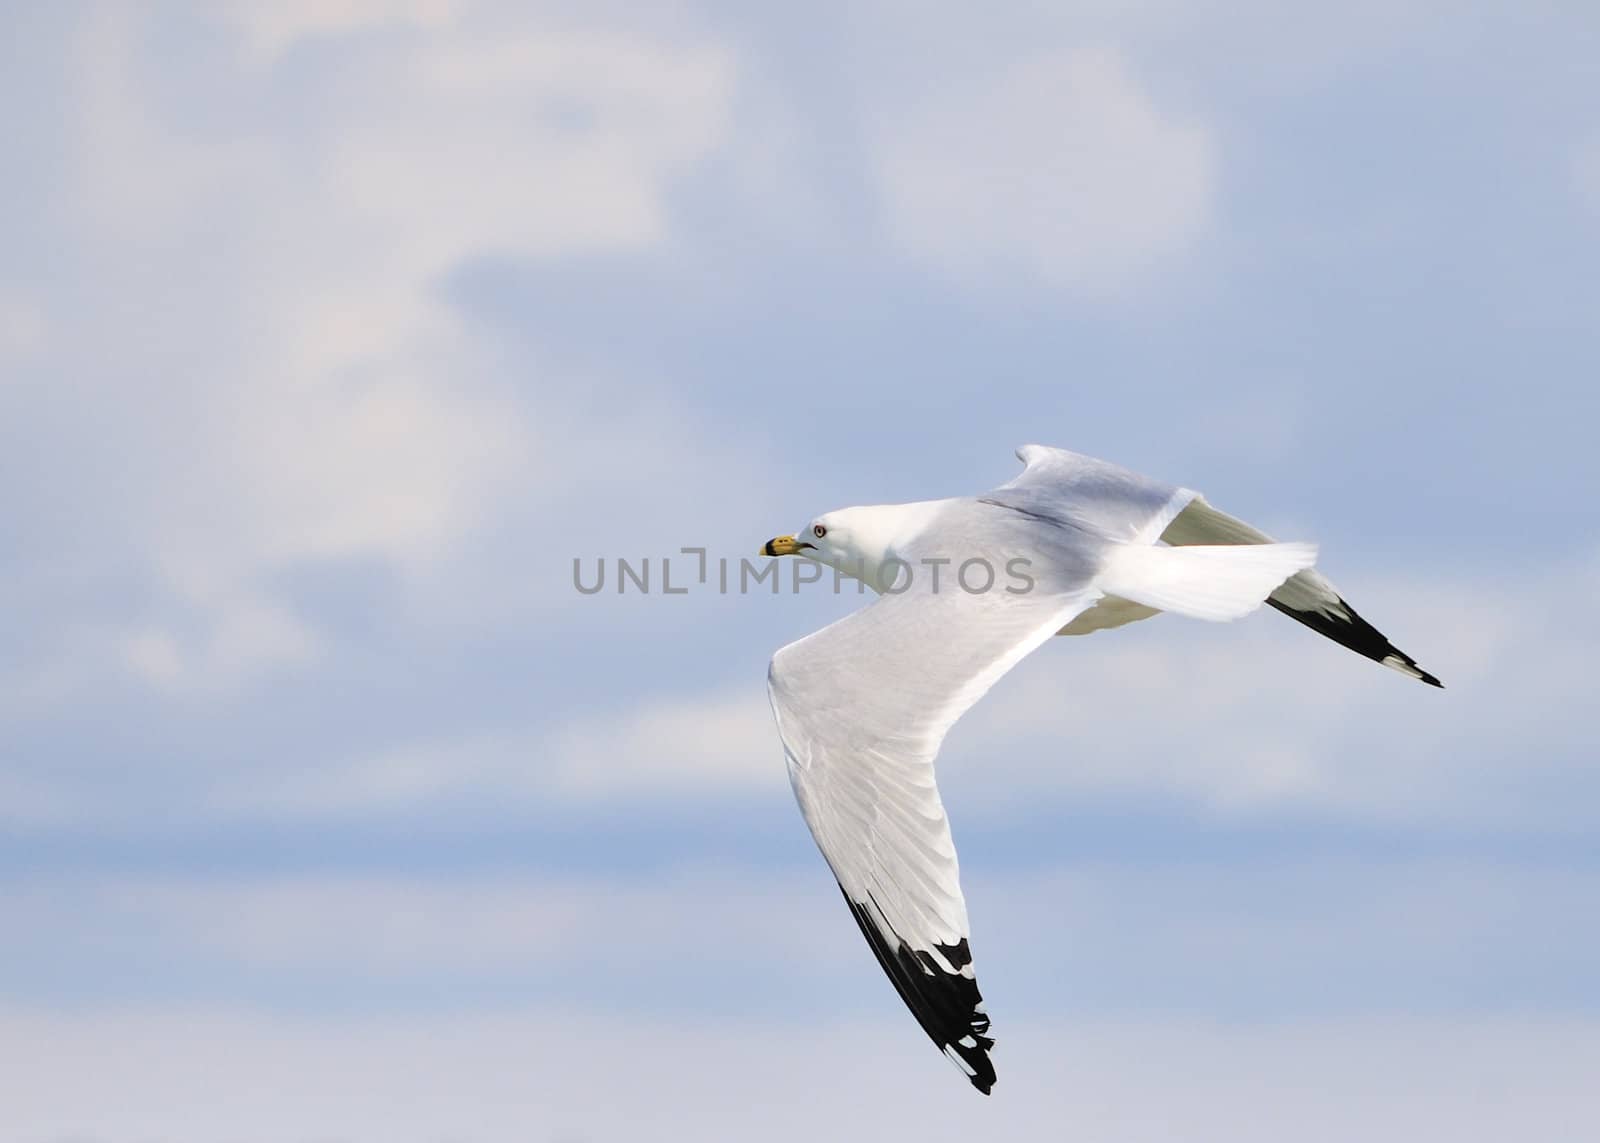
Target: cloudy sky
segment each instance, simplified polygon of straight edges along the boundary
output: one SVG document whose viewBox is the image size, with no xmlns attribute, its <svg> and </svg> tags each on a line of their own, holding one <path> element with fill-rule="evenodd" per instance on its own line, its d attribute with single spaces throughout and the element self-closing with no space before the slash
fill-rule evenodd
<svg viewBox="0 0 1600 1143">
<path fill-rule="evenodd" d="M 1600 17 L 1589 3 L 1310 4 L 794 5 L 305 0 L 208 4 L 15 4 L 0 55 L 0 857 L 0 1106 L 19 1143 L 584 1143 L 636 1139 L 968 1139 L 993 1130 L 1100 1141 L 1595 1138 L 1600 1037 L 1600 787 L 1592 715 L 1600 610 L 1600 336 Z M 1001 1082 L 985 1101 L 921 1037 L 854 930 L 793 806 L 763 690 L 770 651 L 858 604 L 822 590 L 719 594 L 681 547 L 733 561 L 829 507 L 978 492 L 1010 477 L 1028 440 L 1096 453 L 1181 484 L 1284 537 L 1315 539 L 1346 597 L 1448 685 L 1434 692 L 1266 613 L 1225 628 L 1170 619 L 1043 648 L 952 733 L 940 769 L 962 859 Z M 572 567 L 651 560 L 652 592 L 575 592 Z M 687 594 L 659 591 L 664 556 Z"/>
</svg>

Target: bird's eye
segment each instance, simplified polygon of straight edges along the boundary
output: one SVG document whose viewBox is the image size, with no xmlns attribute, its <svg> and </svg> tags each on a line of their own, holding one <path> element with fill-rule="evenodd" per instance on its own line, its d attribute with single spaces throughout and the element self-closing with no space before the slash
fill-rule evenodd
<svg viewBox="0 0 1600 1143">
<path fill-rule="evenodd" d="M 827 530 L 824 526 L 818 524 L 813 526 L 813 533 L 815 537 L 822 538 L 826 536 Z"/>
</svg>

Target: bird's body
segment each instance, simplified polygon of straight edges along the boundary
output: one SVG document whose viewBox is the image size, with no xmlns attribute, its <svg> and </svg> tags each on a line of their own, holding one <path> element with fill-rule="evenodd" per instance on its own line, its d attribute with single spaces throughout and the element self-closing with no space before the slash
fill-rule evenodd
<svg viewBox="0 0 1600 1143">
<path fill-rule="evenodd" d="M 872 604 L 776 652 L 769 670 L 769 691 L 793 787 L 806 821 L 878 960 L 925 1031 L 984 1093 L 994 1083 L 989 1026 L 972 967 L 956 855 L 934 778 L 933 762 L 945 733 L 1006 671 L 1055 634 L 1087 634 L 1169 611 L 1212 620 L 1236 619 L 1267 601 L 1315 629 L 1402 672 L 1439 685 L 1351 610 L 1312 566 L 1316 549 L 1307 544 L 1282 544 L 1210 507 L 1197 493 L 1063 450 L 1028 445 L 1017 453 L 1027 468 L 1015 481 L 978 497 L 844 509 L 816 518 L 801 534 L 768 541 L 764 553 L 805 555 L 861 579 L 881 594 Z"/>
</svg>

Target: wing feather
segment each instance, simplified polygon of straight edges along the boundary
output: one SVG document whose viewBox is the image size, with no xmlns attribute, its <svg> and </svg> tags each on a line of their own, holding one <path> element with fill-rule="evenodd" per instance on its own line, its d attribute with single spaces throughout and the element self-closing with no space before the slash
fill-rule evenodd
<svg viewBox="0 0 1600 1143">
<path fill-rule="evenodd" d="M 1040 592 L 1023 595 L 914 592 L 883 596 L 871 605 L 777 652 L 769 670 L 769 691 L 794 790 L 806 821 L 875 957 L 922 1028 L 979 1090 L 987 1093 L 995 1082 L 990 1025 L 972 967 L 968 920 L 955 849 L 932 767 L 946 731 L 1002 675 L 1086 606 L 1098 593 L 1082 586 L 1076 592 Z"/>
<path fill-rule="evenodd" d="M 1062 449 L 1038 445 L 1024 445 L 1016 451 L 1026 468 L 1017 477 L 988 495 L 989 500 L 1046 519 L 1075 525 L 1108 539 L 1136 543 L 1153 543 L 1163 530 L 1198 495 L 1194 491 L 1154 479 L 1112 463 Z"/>
<path fill-rule="evenodd" d="M 1359 654 L 1433 686 L 1443 687 L 1439 679 L 1424 669 L 1353 609 L 1329 580 L 1313 568 L 1297 572 L 1269 596 L 1267 602 L 1278 611 Z M 1166 527 L 1160 538 L 1171 545 L 1264 544 L 1274 542 L 1270 536 L 1210 505 L 1203 497 L 1196 496 Z"/>
</svg>

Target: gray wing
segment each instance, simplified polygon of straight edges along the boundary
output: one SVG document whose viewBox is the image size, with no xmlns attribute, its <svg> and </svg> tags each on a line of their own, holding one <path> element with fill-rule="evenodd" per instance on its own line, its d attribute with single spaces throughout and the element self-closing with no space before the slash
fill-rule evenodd
<svg viewBox="0 0 1600 1143">
<path fill-rule="evenodd" d="M 1071 587 L 1043 582 L 1029 593 L 932 591 L 920 582 L 899 596 L 887 594 L 860 611 L 777 652 L 769 670 L 769 692 L 795 794 L 808 826 L 881 966 L 925 1031 L 981 1092 L 988 1093 L 996 1077 L 988 1054 L 993 1044 L 971 960 L 967 913 L 959 882 L 958 862 L 932 768 L 945 733 L 1001 676 L 1098 595 L 1085 581 Z"/>
<path fill-rule="evenodd" d="M 1442 682 L 1401 651 L 1348 604 L 1329 580 L 1312 568 L 1296 573 L 1269 596 L 1267 602 L 1279 611 L 1361 655 L 1436 687 L 1442 687 Z M 1163 530 L 1160 538 L 1173 546 L 1272 543 L 1272 537 L 1221 511 L 1196 495 Z"/>
<path fill-rule="evenodd" d="M 1024 445 L 1015 452 L 1025 466 L 1024 473 L 980 499 L 1075 527 L 1108 539 L 1138 543 L 1152 543 L 1197 494 L 1193 491 L 1150 478 L 1117 465 L 1066 450 L 1040 445 Z"/>
<path fill-rule="evenodd" d="M 1024 445 L 1015 451 L 1026 467 L 1022 474 L 983 498 L 985 502 L 1004 506 L 1083 529 L 1106 538 L 1135 543 L 1153 543 L 1177 515 L 1199 495 L 1192 490 L 1163 482 L 1111 463 L 1063 449 L 1039 445 Z M 1156 609 L 1107 595 L 1063 626 L 1058 635 L 1081 635 L 1112 628 L 1160 614 Z"/>
</svg>

